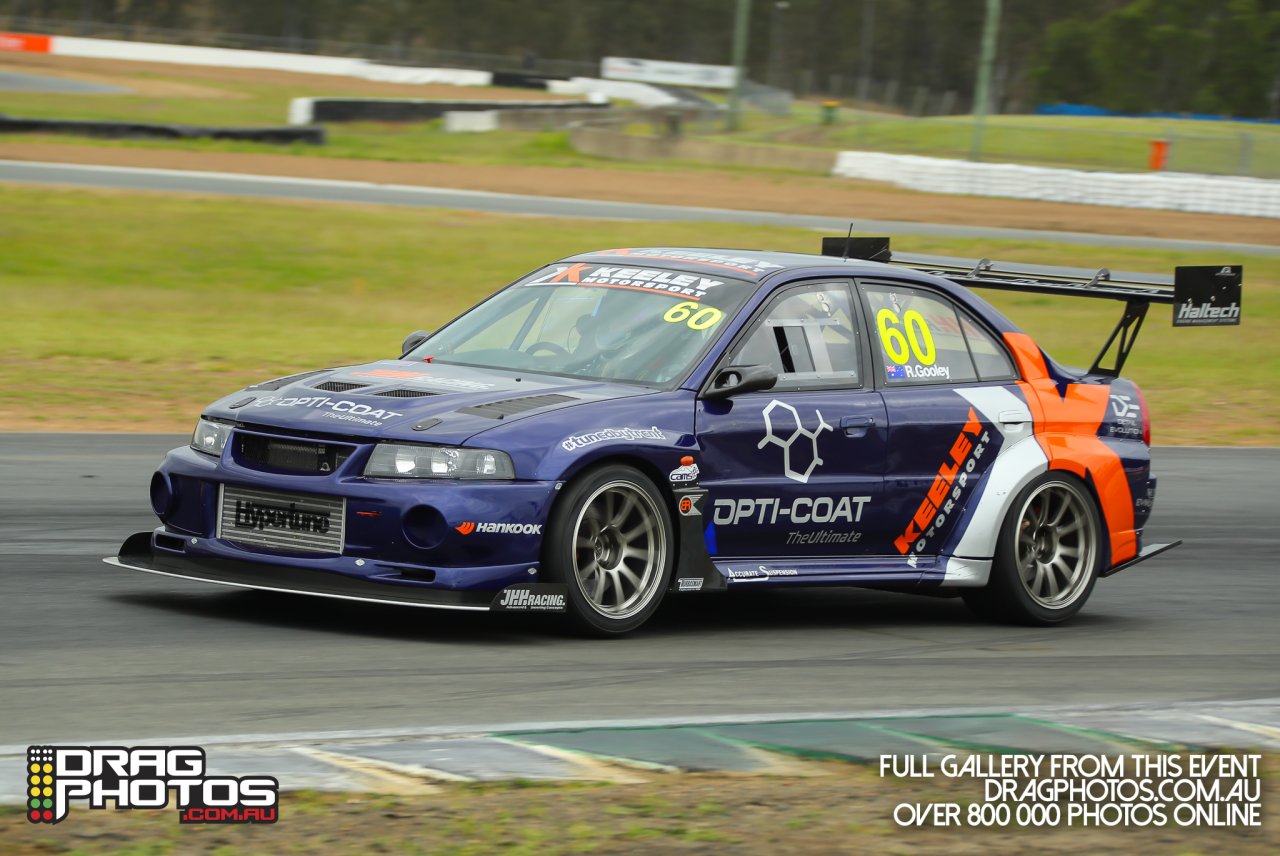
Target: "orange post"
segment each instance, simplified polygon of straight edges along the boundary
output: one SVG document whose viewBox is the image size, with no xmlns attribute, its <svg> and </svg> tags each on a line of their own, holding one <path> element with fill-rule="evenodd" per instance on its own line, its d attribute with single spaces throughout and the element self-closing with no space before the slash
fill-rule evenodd
<svg viewBox="0 0 1280 856">
<path fill-rule="evenodd" d="M 1167 164 L 1170 143 L 1166 140 L 1151 140 L 1150 144 L 1148 168 L 1153 171 L 1160 171 L 1164 170 Z"/>
</svg>

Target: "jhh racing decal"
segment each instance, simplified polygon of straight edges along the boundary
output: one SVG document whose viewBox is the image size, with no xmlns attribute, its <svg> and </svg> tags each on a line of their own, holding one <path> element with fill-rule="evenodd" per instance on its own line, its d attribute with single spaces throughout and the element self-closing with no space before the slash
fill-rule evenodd
<svg viewBox="0 0 1280 856">
<path fill-rule="evenodd" d="M 894 541 L 895 548 L 913 564 L 919 555 L 925 554 L 934 543 L 937 534 L 944 531 L 948 522 L 964 505 L 963 500 L 977 481 L 975 471 L 991 439 L 990 433 L 984 428 L 974 408 L 970 407 L 966 423 L 954 441 L 948 456 L 939 466 L 935 478 L 903 532 Z"/>
<path fill-rule="evenodd" d="M 539 583 L 537 584 L 519 584 L 508 587 L 499 592 L 490 605 L 492 610 L 502 612 L 564 612 L 566 608 L 567 585 Z"/>
<path fill-rule="evenodd" d="M 818 447 L 819 436 L 825 431 L 832 431 L 833 427 L 824 421 L 820 410 L 815 409 L 818 425 L 812 430 L 805 427 L 796 408 L 775 398 L 764 409 L 765 436 L 756 444 L 759 450 L 768 445 L 780 446 L 783 450 L 783 471 L 787 478 L 802 483 L 807 483 L 814 470 L 823 463 Z"/>
</svg>

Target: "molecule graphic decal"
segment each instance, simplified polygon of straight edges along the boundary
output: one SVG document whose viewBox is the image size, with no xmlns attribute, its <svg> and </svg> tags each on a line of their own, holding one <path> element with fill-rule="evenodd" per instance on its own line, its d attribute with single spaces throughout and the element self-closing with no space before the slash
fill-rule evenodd
<svg viewBox="0 0 1280 856">
<path fill-rule="evenodd" d="M 818 438 L 823 430 L 832 431 L 832 426 L 826 423 L 820 411 L 815 408 L 819 425 L 812 431 L 804 427 L 798 412 L 794 407 L 779 400 L 772 400 L 763 410 L 766 431 L 763 439 L 758 443 L 757 448 L 762 449 L 767 445 L 777 445 L 783 448 L 784 473 L 788 478 L 806 484 L 812 473 L 823 461 L 818 452 Z M 808 445 L 801 444 L 799 450 L 792 447 L 801 436 L 809 441 Z M 792 465 L 797 461 L 802 463 L 807 460 L 807 465 L 802 470 Z M 785 410 L 786 414 L 774 414 L 778 409 Z M 789 434 L 779 436 L 789 430 Z"/>
</svg>

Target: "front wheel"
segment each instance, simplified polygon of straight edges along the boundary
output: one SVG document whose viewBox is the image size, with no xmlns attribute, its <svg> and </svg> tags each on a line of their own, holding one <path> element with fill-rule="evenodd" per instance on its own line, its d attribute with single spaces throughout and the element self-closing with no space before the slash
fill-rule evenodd
<svg viewBox="0 0 1280 856">
<path fill-rule="evenodd" d="M 591 471 L 569 483 L 553 511 L 544 561 L 550 581 L 567 584 L 569 615 L 580 628 L 597 635 L 618 635 L 638 628 L 657 610 L 668 583 L 674 560 L 673 526 L 662 495 L 647 476 L 629 466 L 612 465 Z"/>
<path fill-rule="evenodd" d="M 1047 473 L 1019 492 L 1001 529 L 987 587 L 962 591 L 966 603 L 976 614 L 992 620 L 1044 626 L 1061 623 L 1077 613 L 1090 595 L 1103 559 L 1103 528 L 1095 502 L 1079 478 L 1061 473 Z"/>
</svg>

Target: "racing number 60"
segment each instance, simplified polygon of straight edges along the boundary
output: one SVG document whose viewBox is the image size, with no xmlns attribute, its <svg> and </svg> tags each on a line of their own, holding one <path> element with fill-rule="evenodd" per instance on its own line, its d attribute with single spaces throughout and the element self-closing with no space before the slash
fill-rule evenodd
<svg viewBox="0 0 1280 856">
<path fill-rule="evenodd" d="M 673 323 L 686 322 L 688 327 L 694 330 L 704 330 L 718 323 L 724 315 L 721 311 L 713 307 L 699 307 L 698 302 L 686 301 L 674 305 L 663 316 L 665 321 Z"/>
<path fill-rule="evenodd" d="M 876 318 L 876 324 L 886 353 L 897 365 L 905 364 L 912 355 L 922 365 L 932 365 L 936 359 L 936 350 L 927 322 L 917 310 L 908 310 L 901 319 L 889 308 L 879 309 Z"/>
</svg>

